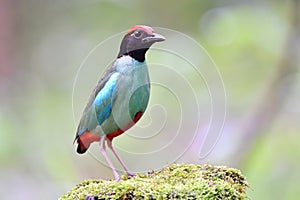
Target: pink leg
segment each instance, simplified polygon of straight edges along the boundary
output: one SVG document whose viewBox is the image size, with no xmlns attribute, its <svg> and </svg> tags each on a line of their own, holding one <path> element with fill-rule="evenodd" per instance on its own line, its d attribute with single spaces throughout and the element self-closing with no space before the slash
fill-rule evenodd
<svg viewBox="0 0 300 200">
<path fill-rule="evenodd" d="M 108 139 L 106 139 L 107 141 L 108 146 L 112 151 L 115 156 L 122 166 L 123 168 L 129 176 L 134 176 L 134 174 L 129 171 L 127 167 L 126 167 L 124 163 L 118 155 L 113 146 L 112 145 L 112 141 Z"/>
<path fill-rule="evenodd" d="M 107 162 L 112 170 L 117 181 L 121 180 L 119 175 L 115 169 L 112 163 L 107 154 L 105 146 L 105 142 L 106 138 L 104 137 L 102 137 L 100 141 L 100 150 L 103 155 L 105 158 Z"/>
</svg>

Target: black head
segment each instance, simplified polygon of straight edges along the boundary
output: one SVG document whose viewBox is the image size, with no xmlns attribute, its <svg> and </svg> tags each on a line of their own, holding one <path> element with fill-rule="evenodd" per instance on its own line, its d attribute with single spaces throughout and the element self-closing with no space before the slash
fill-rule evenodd
<svg viewBox="0 0 300 200">
<path fill-rule="evenodd" d="M 124 55 L 129 55 L 140 62 L 143 62 L 145 59 L 145 54 L 150 47 L 150 46 L 156 42 L 160 42 L 165 40 L 165 39 L 162 35 L 156 34 L 152 28 L 147 26 L 142 25 L 138 25 L 129 29 L 126 33 L 123 39 L 120 47 L 120 51 L 118 55 L 118 58 Z"/>
</svg>

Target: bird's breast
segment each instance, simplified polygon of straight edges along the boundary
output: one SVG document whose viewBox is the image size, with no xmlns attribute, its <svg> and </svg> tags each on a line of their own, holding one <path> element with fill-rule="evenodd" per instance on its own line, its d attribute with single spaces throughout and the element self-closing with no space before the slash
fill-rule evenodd
<svg viewBox="0 0 300 200">
<path fill-rule="evenodd" d="M 134 123 L 132 123 L 138 113 L 141 113 L 140 116 L 144 113 L 147 107 L 149 99 L 150 89 L 150 84 L 147 65 L 144 63 L 136 63 L 132 62 L 131 65 L 127 65 L 123 66 L 123 72 L 117 84 L 118 89 L 117 95 L 114 103 L 112 109 L 111 117 L 102 125 L 102 129 L 107 133 L 111 133 L 112 131 L 116 131 L 116 129 L 126 129 L 130 128 Z M 127 126 L 131 123 L 130 127 Z M 127 68 L 126 71 L 124 68 Z"/>
<path fill-rule="evenodd" d="M 115 108 L 113 108 L 114 112 L 121 113 L 121 116 L 124 121 L 128 121 L 128 119 L 132 120 L 136 114 L 136 113 L 140 112 L 144 113 L 146 109 L 148 103 L 150 91 L 150 84 L 147 66 L 148 65 L 144 64 L 132 68 L 125 74 L 121 78 L 119 83 L 119 87 L 117 97 L 115 104 Z"/>
</svg>

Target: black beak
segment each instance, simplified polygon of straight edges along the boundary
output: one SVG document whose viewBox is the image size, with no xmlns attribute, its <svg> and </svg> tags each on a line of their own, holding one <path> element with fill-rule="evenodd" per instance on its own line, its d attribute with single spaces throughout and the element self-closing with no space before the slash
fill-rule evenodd
<svg viewBox="0 0 300 200">
<path fill-rule="evenodd" d="M 142 42 L 149 44 L 149 43 L 152 44 L 156 42 L 160 42 L 165 40 L 165 36 L 164 38 L 163 36 L 156 33 L 152 34 L 152 35 L 147 37 L 143 39 L 142 38 Z"/>
</svg>

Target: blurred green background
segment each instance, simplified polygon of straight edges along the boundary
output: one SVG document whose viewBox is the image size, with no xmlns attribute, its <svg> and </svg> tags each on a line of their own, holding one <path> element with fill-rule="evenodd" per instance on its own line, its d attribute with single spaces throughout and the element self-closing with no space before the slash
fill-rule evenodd
<svg viewBox="0 0 300 200">
<path fill-rule="evenodd" d="M 78 119 L 91 88 L 84 85 L 80 87 L 83 93 L 73 120 L 72 101 L 73 82 L 79 66 L 90 50 L 103 40 L 136 24 L 144 24 L 176 30 L 186 34 L 195 39 L 206 49 L 217 65 L 225 85 L 227 97 L 227 116 L 222 136 L 209 156 L 194 162 L 233 166 L 242 170 L 252 188 L 248 193 L 251 199 L 296 199 L 300 194 L 299 186 L 300 174 L 300 150 L 299 146 L 300 136 L 300 92 L 300 76 L 299 72 L 300 54 L 299 22 L 300 4 L 297 0 L 291 1 L 268 0 L 256 1 L 224 1 L 220 0 L 206 1 L 157 1 L 118 0 L 56 1 L 20 1 L 0 0 L 0 90 L 1 94 L 0 121 L 0 189 L 3 199 L 55 199 L 84 179 L 95 178 L 113 178 L 110 169 L 97 163 L 91 155 L 77 156 L 73 143 Z M 162 156 L 150 162 L 166 163 L 166 157 Z M 160 91 L 156 91 L 152 98 L 158 103 Z M 159 72 L 149 70 L 151 77 L 159 76 Z M 118 46 L 111 46 L 112 52 L 117 53 Z M 95 70 L 86 68 L 90 74 L 98 74 Z M 124 136 L 115 142 L 127 141 Z M 193 152 L 183 160 L 188 162 Z M 126 163 L 130 163 L 130 158 L 123 157 Z M 99 71 L 99 79 L 103 70 L 103 66 Z"/>
</svg>

